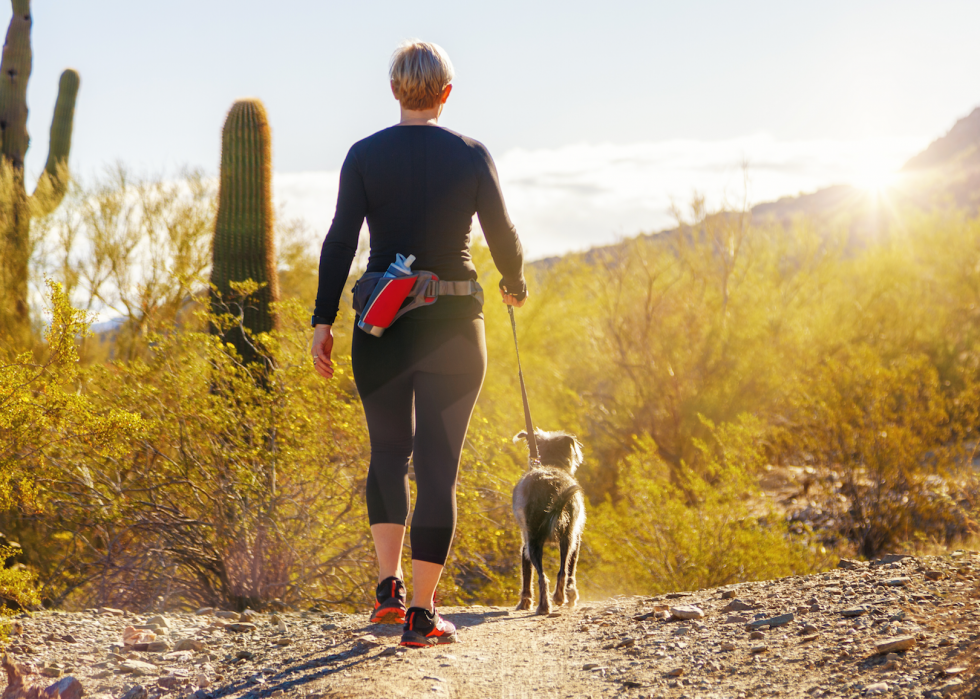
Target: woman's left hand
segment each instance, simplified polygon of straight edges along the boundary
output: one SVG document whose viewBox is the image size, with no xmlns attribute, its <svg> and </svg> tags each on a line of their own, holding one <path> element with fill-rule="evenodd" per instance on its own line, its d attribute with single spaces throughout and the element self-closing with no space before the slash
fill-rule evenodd
<svg viewBox="0 0 980 699">
<path fill-rule="evenodd" d="M 522 307 L 527 302 L 527 295 L 525 295 L 523 299 L 519 300 L 513 295 L 507 293 L 502 289 L 500 289 L 501 296 L 504 304 L 518 308 Z"/>
</svg>

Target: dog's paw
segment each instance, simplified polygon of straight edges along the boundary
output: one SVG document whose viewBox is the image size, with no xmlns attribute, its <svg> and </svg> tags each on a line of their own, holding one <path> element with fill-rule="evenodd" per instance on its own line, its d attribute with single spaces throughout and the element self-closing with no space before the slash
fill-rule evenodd
<svg viewBox="0 0 980 699">
<path fill-rule="evenodd" d="M 564 595 L 562 591 L 556 591 L 552 599 L 555 606 L 560 607 L 564 605 L 566 600 Z"/>
<path fill-rule="evenodd" d="M 579 595 L 578 591 L 576 587 L 569 587 L 566 592 L 568 605 L 572 608 L 576 606 Z"/>
<path fill-rule="evenodd" d="M 530 610 L 532 602 L 531 598 L 522 598 L 518 604 L 515 610 L 521 611 L 525 611 Z"/>
<path fill-rule="evenodd" d="M 550 603 L 549 605 L 545 599 L 539 605 L 536 610 L 536 615 L 547 615 L 551 613 L 552 609 Z"/>
</svg>

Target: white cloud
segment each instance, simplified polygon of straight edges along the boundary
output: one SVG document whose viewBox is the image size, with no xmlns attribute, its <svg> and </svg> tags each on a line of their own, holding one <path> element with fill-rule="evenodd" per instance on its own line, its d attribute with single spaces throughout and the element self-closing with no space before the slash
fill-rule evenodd
<svg viewBox="0 0 980 699">
<path fill-rule="evenodd" d="M 895 170 L 923 144 L 893 139 L 854 141 L 779 141 L 762 134 L 713 142 L 684 140 L 623 145 L 607 144 L 575 144 L 553 149 L 515 149 L 498 156 L 496 162 L 510 213 L 531 259 L 607 244 L 619 238 L 672 226 L 671 202 L 685 206 L 695 191 L 704 194 L 711 206 L 740 203 L 744 194 L 741 164 L 747 162 L 749 176 L 748 199 L 750 205 L 831 185 L 865 180 L 868 173 Z M 332 218 L 337 196 L 338 171 L 276 174 L 275 193 L 287 216 L 304 218 L 317 230 L 325 234 Z"/>
</svg>

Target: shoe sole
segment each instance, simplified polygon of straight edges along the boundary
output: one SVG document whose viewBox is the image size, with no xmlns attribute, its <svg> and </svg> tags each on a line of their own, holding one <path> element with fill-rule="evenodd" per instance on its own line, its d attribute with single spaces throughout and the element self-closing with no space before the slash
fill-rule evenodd
<svg viewBox="0 0 980 699">
<path fill-rule="evenodd" d="M 406 647 L 419 647 L 421 648 L 444 644 L 455 643 L 457 642 L 456 634 L 428 637 L 413 631 L 406 631 L 403 636 L 400 645 Z"/>
<path fill-rule="evenodd" d="M 397 608 L 381 608 L 371 615 L 370 623 L 386 625 L 403 625 L 405 621 L 405 612 Z"/>
</svg>

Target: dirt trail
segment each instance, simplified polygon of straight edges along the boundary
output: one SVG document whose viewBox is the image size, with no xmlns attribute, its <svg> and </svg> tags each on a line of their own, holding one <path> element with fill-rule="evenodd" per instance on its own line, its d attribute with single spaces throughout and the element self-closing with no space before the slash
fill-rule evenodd
<svg viewBox="0 0 980 699">
<path fill-rule="evenodd" d="M 460 643 L 419 650 L 399 649 L 400 628 L 366 624 L 363 616 L 315 612 L 247 615 L 248 621 L 199 614 L 167 614 L 153 619 L 111 610 L 81 614 L 44 613 L 17 620 L 22 626 L 11 635 L 8 652 L 27 669 L 53 677 L 62 672 L 81 679 L 87 695 L 108 699 L 152 699 L 169 696 L 197 699 L 292 697 L 311 699 L 447 696 L 468 699 L 642 697 L 979 697 L 976 662 L 980 625 L 980 557 L 960 551 L 952 556 L 924 558 L 892 557 L 826 573 L 655 597 L 639 596 L 583 603 L 577 608 L 546 617 L 495 607 L 444 608 L 440 611 L 458 626 Z M 122 629 L 130 625 L 155 626 L 157 646 L 122 646 Z M 889 654 L 883 650 L 886 642 L 909 648 Z M 32 676 L 39 685 L 53 680 Z"/>
</svg>

